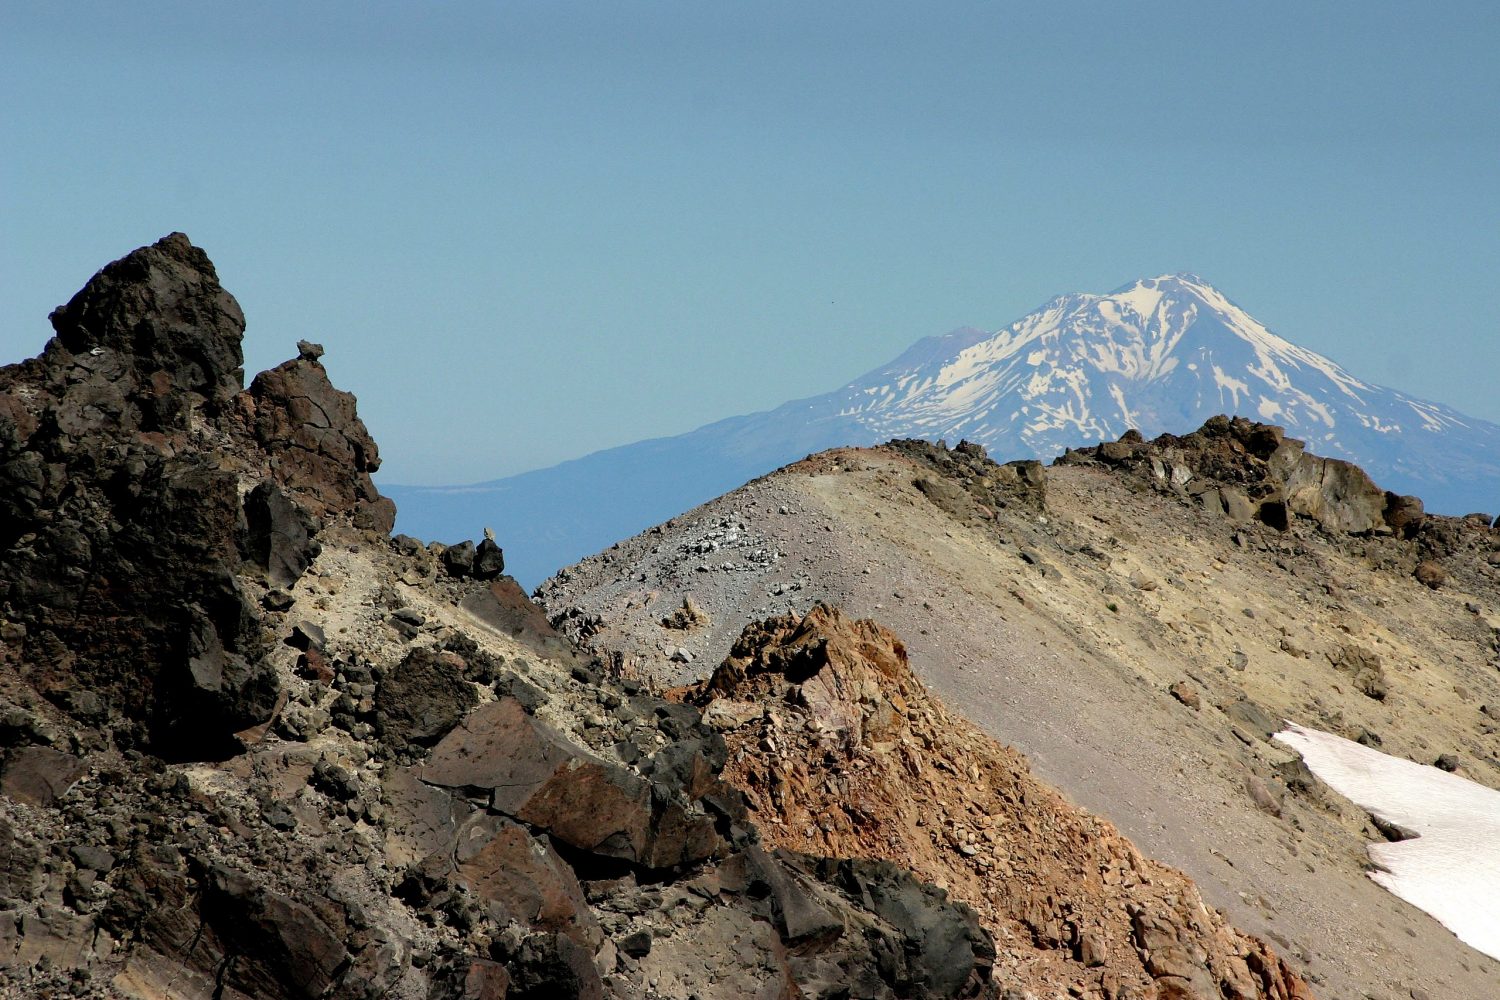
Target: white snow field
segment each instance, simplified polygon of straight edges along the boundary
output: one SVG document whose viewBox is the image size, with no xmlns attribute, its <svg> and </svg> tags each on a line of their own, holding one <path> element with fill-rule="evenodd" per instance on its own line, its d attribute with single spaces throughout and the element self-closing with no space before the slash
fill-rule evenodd
<svg viewBox="0 0 1500 1000">
<path fill-rule="evenodd" d="M 1291 723 L 1273 738 L 1299 752 L 1311 771 L 1333 789 L 1387 823 L 1416 834 L 1415 839 L 1369 845 L 1370 858 L 1381 870 L 1370 873 L 1373 880 L 1399 897 L 1430 914 L 1470 947 L 1500 960 L 1500 792 L 1442 770 L 1394 757 L 1328 733 Z"/>
</svg>

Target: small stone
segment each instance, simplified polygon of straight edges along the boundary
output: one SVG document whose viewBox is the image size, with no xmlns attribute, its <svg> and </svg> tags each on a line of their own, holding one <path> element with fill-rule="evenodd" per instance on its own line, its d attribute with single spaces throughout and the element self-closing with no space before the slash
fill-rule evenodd
<svg viewBox="0 0 1500 1000">
<path fill-rule="evenodd" d="M 283 612 L 292 607 L 295 602 L 293 595 L 282 589 L 271 589 L 262 599 L 262 606 L 272 612 Z"/>
<path fill-rule="evenodd" d="M 639 959 L 645 957 L 650 953 L 653 942 L 652 934 L 646 930 L 641 930 L 628 935 L 620 940 L 617 946 L 621 952 L 631 957 Z"/>
<path fill-rule="evenodd" d="M 1183 679 L 1175 683 L 1169 688 L 1169 692 L 1174 698 L 1187 707 L 1196 711 L 1201 708 L 1201 699 L 1195 687 Z"/>
</svg>

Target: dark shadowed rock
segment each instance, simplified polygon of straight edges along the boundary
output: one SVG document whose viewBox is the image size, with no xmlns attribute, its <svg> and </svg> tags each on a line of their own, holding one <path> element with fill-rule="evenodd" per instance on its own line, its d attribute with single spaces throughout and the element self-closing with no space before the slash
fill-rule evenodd
<svg viewBox="0 0 1500 1000">
<path fill-rule="evenodd" d="M 793 866 L 801 866 L 849 898 L 860 899 L 899 936 L 889 956 L 900 961 L 899 971 L 894 977 L 898 995 L 949 997 L 982 995 L 997 953 L 971 908 L 949 901 L 941 890 L 921 882 L 889 862 L 852 859 L 804 859 L 783 851 L 777 856 Z"/>
<path fill-rule="evenodd" d="M 558 934 L 536 934 L 526 939 L 511 967 L 511 985 L 507 1000 L 602 1000 L 604 995 L 602 983 L 589 953 L 567 936 Z"/>
<path fill-rule="evenodd" d="M 721 875 L 732 886 L 743 886 L 743 891 L 770 899 L 772 917 L 784 942 L 790 945 L 827 945 L 843 935 L 846 928 L 839 916 L 820 901 L 817 895 L 805 884 L 806 880 L 758 847 L 752 846 L 725 864 Z"/>
<path fill-rule="evenodd" d="M 503 551 L 492 538 L 484 538 L 475 549 L 472 564 L 472 573 L 478 580 L 490 580 L 502 574 L 505 567 Z"/>
<path fill-rule="evenodd" d="M 410 743 L 429 747 L 449 733 L 479 700 L 474 688 L 464 677 L 464 662 L 454 654 L 421 648 L 410 651 L 399 664 L 385 672 L 376 687 L 375 700 L 377 726 L 382 738 L 398 747 Z"/>
<path fill-rule="evenodd" d="M 467 540 L 444 548 L 442 558 L 443 566 L 450 576 L 459 577 L 466 577 L 473 574 L 476 551 L 476 547 L 472 541 Z"/>
<path fill-rule="evenodd" d="M 227 984 L 252 997 L 316 998 L 325 996 L 338 981 L 349 956 L 337 930 L 308 907 L 281 894 L 269 891 L 248 875 L 221 867 L 209 875 L 200 911 L 222 950 Z"/>
<path fill-rule="evenodd" d="M 135 375 L 136 391 L 157 397 L 186 392 L 200 395 L 215 409 L 224 406 L 243 386 L 241 340 L 246 322 L 238 304 L 220 285 L 211 260 L 182 233 L 174 233 L 105 267 L 70 301 L 53 312 L 50 318 L 57 335 L 57 345 L 72 355 L 115 356 Z"/>
<path fill-rule="evenodd" d="M 293 586 L 320 552 L 321 547 L 314 537 L 322 526 L 284 491 L 271 482 L 262 482 L 245 496 L 243 505 L 245 521 L 242 549 L 246 558 L 270 587 L 286 589 Z"/>
</svg>

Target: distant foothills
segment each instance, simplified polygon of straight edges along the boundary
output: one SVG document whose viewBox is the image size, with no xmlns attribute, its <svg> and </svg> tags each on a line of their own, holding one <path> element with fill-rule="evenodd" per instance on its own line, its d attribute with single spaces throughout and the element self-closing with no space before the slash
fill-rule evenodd
<svg viewBox="0 0 1500 1000">
<path fill-rule="evenodd" d="M 507 541 L 507 562 L 522 584 L 534 587 L 561 567 L 814 451 L 904 437 L 982 443 L 996 459 L 1053 458 L 1069 449 L 1117 438 L 1126 431 L 1186 433 L 1214 414 L 1230 413 L 1281 425 L 1321 454 L 1353 460 L 1386 489 L 1420 496 L 1431 510 L 1453 514 L 1491 510 L 1500 498 L 1500 426 L 1356 377 L 1344 368 L 1273 333 L 1197 275 L 1183 273 L 1140 279 L 1108 294 L 1062 295 L 994 334 L 970 328 L 920 340 L 898 358 L 830 393 L 706 425 L 688 433 L 612 448 L 543 469 L 470 486 L 381 486 L 398 504 L 397 530 L 434 540 L 471 539 L 490 526 Z"/>
</svg>

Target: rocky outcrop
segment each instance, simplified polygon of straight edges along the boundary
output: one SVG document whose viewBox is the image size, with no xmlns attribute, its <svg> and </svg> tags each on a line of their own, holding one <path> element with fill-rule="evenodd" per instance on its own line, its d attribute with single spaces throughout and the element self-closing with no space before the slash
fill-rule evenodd
<svg viewBox="0 0 1500 1000">
<path fill-rule="evenodd" d="M 215 756 L 228 752 L 233 733 L 266 720 L 277 700 L 277 679 L 255 665 L 261 636 L 255 611 L 235 576 L 240 560 L 236 542 L 241 511 L 237 475 L 211 459 L 200 443 L 223 423 L 240 387 L 242 315 L 233 298 L 221 288 L 207 258 L 178 233 L 109 265 L 52 318 L 57 334 L 39 358 L 0 371 L 0 603 L 19 638 L 19 660 L 29 685 L 74 718 L 125 746 L 149 743 L 175 755 Z"/>
<path fill-rule="evenodd" d="M 918 477 L 913 484 L 936 505 L 959 519 L 993 520 L 996 511 L 1013 507 L 1023 510 L 1040 510 L 1045 506 L 1046 476 L 1044 465 L 1031 459 L 999 464 L 990 459 L 983 446 L 964 440 L 950 450 L 944 442 L 933 443 L 917 439 L 899 439 L 888 442 L 882 448 L 908 458 L 931 470 L 932 474 Z"/>
<path fill-rule="evenodd" d="M 746 792 L 752 816 L 773 843 L 801 851 L 898 861 L 972 905 L 1000 946 L 996 976 L 1012 990 L 1083 997 L 1309 998 L 1309 988 L 1263 943 L 1236 933 L 1184 876 L 1145 859 L 1107 823 L 1079 811 L 1030 776 L 1022 759 L 946 711 L 913 676 L 902 641 L 871 620 L 853 621 L 836 609 L 819 605 L 801 617 L 785 616 L 749 625 L 723 664 L 704 683 L 681 692 L 724 730 L 729 750 L 728 779 Z"/>
<path fill-rule="evenodd" d="M 394 524 L 395 504 L 380 495 L 369 476 L 380 468 L 378 449 L 355 412 L 355 397 L 332 386 L 321 362 L 322 346 L 300 342 L 299 357 L 256 376 L 245 396 L 241 398 L 243 424 L 264 458 L 264 467 L 272 479 L 292 491 L 312 513 L 321 517 L 331 512 L 352 514 L 356 526 L 388 534 Z"/>
<path fill-rule="evenodd" d="M 387 536 L 393 510 L 369 480 L 380 460 L 349 395 L 331 386 L 316 344 L 241 389 L 241 313 L 204 254 L 178 233 L 110 265 L 53 317 L 58 334 L 38 358 L 0 370 L 0 959 L 0 995 L 252 1000 L 660 998 L 993 997 L 993 945 L 972 910 L 895 866 L 766 849 L 739 793 L 722 780 L 725 743 L 696 710 L 613 679 L 556 632 L 504 571 L 503 552 L 493 539 L 447 547 Z"/>
<path fill-rule="evenodd" d="M 1466 582 L 1476 581 L 1475 569 L 1495 548 L 1489 514 L 1458 518 L 1427 514 L 1421 498 L 1384 491 L 1357 465 L 1308 453 L 1302 441 L 1286 437 L 1279 427 L 1220 415 L 1184 437 L 1166 434 L 1148 442 L 1133 430 L 1117 441 L 1069 451 L 1057 461 L 1066 464 L 1099 463 L 1149 482 L 1154 488 L 1196 503 L 1235 526 L 1257 521 L 1283 532 L 1300 522 L 1311 526 L 1340 544 L 1356 543 L 1382 568 L 1396 568 L 1434 589 L 1444 586 L 1453 561 L 1466 568 Z"/>
</svg>

